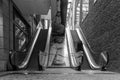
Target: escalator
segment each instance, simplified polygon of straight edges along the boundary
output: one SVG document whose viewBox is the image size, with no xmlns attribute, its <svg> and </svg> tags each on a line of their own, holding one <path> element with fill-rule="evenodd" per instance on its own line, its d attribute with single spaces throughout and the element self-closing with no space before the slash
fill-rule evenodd
<svg viewBox="0 0 120 80">
<path fill-rule="evenodd" d="M 39 27 L 36 33 L 32 43 L 30 46 L 29 50 L 25 53 L 17 53 L 19 52 L 14 53 L 11 55 L 10 56 L 10 62 L 13 68 L 13 70 L 19 70 L 23 69 L 26 70 L 24 69 L 29 70 L 38 70 L 42 69 L 42 66 L 46 66 L 48 65 L 43 65 L 40 63 L 40 59 L 39 58 L 44 56 L 40 55 L 41 52 L 46 53 L 46 51 L 48 55 L 49 51 L 50 41 L 51 31 L 51 27 L 48 29 L 43 29 L 40 27 Z M 47 59 L 46 58 L 48 57 L 45 57 L 46 62 L 43 63 L 47 63 Z M 18 56 L 20 55 L 23 57 Z"/>
<path fill-rule="evenodd" d="M 81 34 L 79 30 L 79 29 L 74 30 L 70 30 L 68 27 L 66 30 L 67 34 L 67 38 L 69 51 L 71 66 L 74 67 L 75 67 L 79 66 L 80 68 L 85 70 L 90 69 L 101 70 L 105 70 L 107 63 L 108 65 L 109 60 L 109 56 L 106 52 L 102 52 L 99 56 L 101 60 L 101 62 L 100 60 L 97 64 L 94 58 L 94 56 L 92 52 L 91 51 L 91 50 L 85 41 L 85 40 L 82 39 L 84 39 L 82 35 L 81 37 Z M 78 62 L 76 57 L 76 53 L 80 54 L 82 54 L 78 52 L 81 50 L 81 51 L 84 50 L 83 55 L 81 55 L 81 59 L 80 62 Z M 80 44 L 79 46 L 76 46 L 76 44 Z M 82 41 L 82 45 L 81 46 L 81 41 Z"/>
<path fill-rule="evenodd" d="M 29 61 L 27 66 L 27 70 L 39 70 L 39 62 L 37 61 L 39 61 L 38 57 L 39 59 L 38 55 L 39 57 L 39 52 L 42 51 L 46 50 L 45 49 L 47 38 L 48 33 L 48 29 L 42 29 L 40 32 L 40 33 L 37 40 L 33 49 L 32 54 Z"/>
<path fill-rule="evenodd" d="M 66 37 L 68 50 L 69 57 L 70 63 L 70 67 L 73 68 L 77 67 L 78 65 L 77 61 L 75 57 L 76 49 L 75 51 L 74 41 L 72 37 L 72 33 L 71 32 L 75 33 L 68 28 L 66 28 Z"/>
<path fill-rule="evenodd" d="M 83 44 L 84 54 L 85 55 L 84 58 L 83 64 L 85 63 L 89 64 L 89 68 L 87 67 L 88 70 L 90 67 L 90 69 L 99 70 L 106 70 L 106 67 L 109 61 L 109 56 L 107 52 L 105 51 L 101 52 L 99 56 L 98 54 L 99 58 L 99 60 L 97 63 L 94 58 L 96 57 L 95 54 L 90 47 L 87 41 L 86 40 L 86 39 L 81 29 L 79 28 L 77 28 L 76 31 L 80 40 L 81 40 Z M 85 67 L 83 66 L 85 69 L 86 65 Z M 98 59 L 98 58 L 97 57 L 97 59 Z"/>
<path fill-rule="evenodd" d="M 79 39 L 78 33 L 76 32 L 76 30 L 71 30 L 71 35 L 73 40 L 74 48 L 75 48 L 75 56 L 77 54 L 78 55 L 78 54 L 82 54 L 83 55 L 83 60 L 84 62 L 82 62 L 82 66 L 81 67 L 82 70 L 90 69 L 88 61 L 87 61 L 87 57 L 85 56 L 85 54 L 82 53 L 79 53 L 80 51 L 84 51 L 84 49 L 83 49 L 83 45 L 80 39 Z M 79 59 L 76 59 L 78 66 L 80 61 L 78 61 Z M 77 53 L 78 53 L 78 54 Z M 78 56 L 79 57 L 79 56 Z"/>
</svg>

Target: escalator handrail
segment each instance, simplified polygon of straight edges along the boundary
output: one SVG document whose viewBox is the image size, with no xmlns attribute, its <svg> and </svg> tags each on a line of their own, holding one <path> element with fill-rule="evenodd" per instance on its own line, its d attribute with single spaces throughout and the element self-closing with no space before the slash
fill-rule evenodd
<svg viewBox="0 0 120 80">
<path fill-rule="evenodd" d="M 85 52 L 87 58 L 91 68 L 93 69 L 96 68 L 94 69 L 99 69 L 103 66 L 98 65 L 93 58 L 93 57 L 89 50 L 86 46 L 86 45 L 83 44 L 84 50 L 87 51 L 84 49 L 88 49 L 86 50 L 90 52 Z"/>
<path fill-rule="evenodd" d="M 85 40 L 81 40 L 85 38 L 82 36 L 80 36 L 80 32 L 79 29 L 76 29 L 76 31 L 78 35 L 78 36 L 83 43 L 83 47 L 86 52 L 86 50 L 90 53 L 85 52 L 86 56 L 91 67 L 92 68 L 101 68 L 101 66 L 97 65 L 95 61 L 93 60 L 93 56 L 92 55 L 88 49 L 86 42 L 83 41 Z M 82 35 L 83 35 L 83 34 L 82 33 Z M 84 38 L 81 38 L 82 37 Z"/>
<path fill-rule="evenodd" d="M 76 32 L 77 30 L 80 31 L 84 40 L 82 40 L 83 43 L 88 46 L 91 52 L 94 53 L 98 53 L 94 51 L 93 51 L 91 47 L 84 34 L 81 28 L 81 27 L 77 28 L 76 27 Z"/>
<path fill-rule="evenodd" d="M 35 46 L 35 42 L 36 42 L 42 28 L 43 27 L 39 27 L 36 33 L 36 36 L 34 37 L 32 45 L 29 50 L 26 57 L 25 58 L 23 62 L 19 65 L 18 66 L 19 69 L 24 68 L 26 67 L 28 63 L 32 53 L 34 46 Z"/>
<path fill-rule="evenodd" d="M 44 60 L 46 60 L 43 66 L 46 67 L 48 63 L 48 58 L 50 46 L 50 41 L 52 29 L 52 27 L 49 27 L 48 34 L 47 38 L 46 45 L 44 53 L 46 54 L 46 59 Z"/>
<path fill-rule="evenodd" d="M 70 66 L 72 66 L 71 57 L 69 53 L 70 53 L 69 44 L 68 46 L 69 43 L 68 42 L 67 33 L 65 33 L 66 42 L 67 46 L 68 53 L 70 64 Z"/>
<path fill-rule="evenodd" d="M 72 64 L 73 67 L 76 67 L 77 65 L 76 61 L 74 56 L 75 50 L 72 37 L 71 33 L 69 28 L 66 28 L 66 33 L 67 39 L 66 39 L 68 43 L 69 52 Z"/>
<path fill-rule="evenodd" d="M 77 28 L 76 31 L 77 32 L 78 36 L 83 43 L 83 47 L 85 51 L 87 50 L 88 52 L 85 52 L 86 56 L 88 60 L 88 62 L 89 62 L 90 66 L 92 69 L 101 69 L 103 66 L 98 65 L 95 61 L 90 51 L 91 51 L 91 48 L 89 48 L 90 46 L 88 45 L 89 44 L 83 41 L 86 41 L 86 40 L 81 40 L 86 38 L 84 38 L 85 36 L 83 35 L 83 33 L 81 32 L 82 33 L 82 36 L 80 35 L 80 31 L 81 31 L 80 29 Z M 107 60 L 108 60 L 108 57 L 106 61 L 108 65 L 108 61 Z M 104 56 L 102 56 L 105 59 Z M 83 37 L 81 38 L 81 37 Z M 109 55 L 107 54 L 107 55 Z M 84 36 L 84 37 L 83 36 Z M 104 54 L 103 55 L 104 55 Z M 109 57 L 109 56 L 108 56 Z"/>
<path fill-rule="evenodd" d="M 50 43 L 50 41 L 52 29 L 51 26 L 48 31 L 48 34 L 46 43 L 45 52 L 47 52 L 48 54 L 49 50 L 50 46 L 49 47 Z"/>
</svg>

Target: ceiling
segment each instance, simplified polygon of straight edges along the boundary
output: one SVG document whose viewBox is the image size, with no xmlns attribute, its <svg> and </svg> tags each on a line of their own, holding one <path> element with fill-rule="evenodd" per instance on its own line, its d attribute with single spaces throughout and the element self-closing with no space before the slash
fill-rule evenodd
<svg viewBox="0 0 120 80">
<path fill-rule="evenodd" d="M 51 6 L 51 13 L 52 11 L 51 15 L 52 13 L 52 19 L 56 14 L 57 9 L 56 6 L 56 0 L 13 0 L 13 1 L 20 10 L 24 16 L 25 15 L 35 14 L 46 15 L 47 14 Z M 67 6 L 68 0 L 61 0 L 61 14 L 62 24 L 65 25 L 66 21 Z"/>
<path fill-rule="evenodd" d="M 35 14 L 33 13 L 38 14 L 47 14 L 50 7 L 50 0 L 13 0 L 13 1 L 23 14 Z"/>
</svg>

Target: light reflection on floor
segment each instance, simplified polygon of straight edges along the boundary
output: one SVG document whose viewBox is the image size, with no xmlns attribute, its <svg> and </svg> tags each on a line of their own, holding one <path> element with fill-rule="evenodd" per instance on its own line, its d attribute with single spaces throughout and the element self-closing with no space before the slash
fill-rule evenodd
<svg viewBox="0 0 120 80">
<path fill-rule="evenodd" d="M 49 58 L 49 62 L 48 66 L 51 67 L 70 67 L 69 58 L 68 54 L 67 43 L 66 39 L 65 37 L 63 43 L 55 43 L 51 46 Z"/>
<path fill-rule="evenodd" d="M 64 44 L 64 60 L 67 67 L 71 66 L 70 65 L 70 63 L 69 59 L 67 46 L 67 41 L 65 37 Z"/>
</svg>

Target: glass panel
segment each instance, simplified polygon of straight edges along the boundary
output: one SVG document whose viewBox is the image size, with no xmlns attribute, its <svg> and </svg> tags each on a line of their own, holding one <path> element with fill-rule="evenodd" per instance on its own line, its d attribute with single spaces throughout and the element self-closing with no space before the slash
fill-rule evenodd
<svg viewBox="0 0 120 80">
<path fill-rule="evenodd" d="M 84 20 L 88 13 L 89 12 L 83 12 L 83 17 L 82 22 Z"/>
<path fill-rule="evenodd" d="M 94 0 L 94 4 L 96 1 L 98 0 Z"/>
<path fill-rule="evenodd" d="M 83 10 L 84 12 L 88 12 L 89 5 L 87 4 L 83 4 Z"/>
<path fill-rule="evenodd" d="M 27 38 L 25 34 L 17 27 L 15 27 L 15 44 L 16 48 L 15 46 L 16 51 L 20 51 L 25 44 L 26 41 L 27 43 L 27 39 L 25 38 Z"/>
<path fill-rule="evenodd" d="M 86 4 L 87 3 L 88 5 L 89 1 L 90 0 L 83 0 L 83 4 Z"/>
<path fill-rule="evenodd" d="M 89 0 L 83 0 L 82 7 L 82 11 L 83 15 L 82 22 L 84 20 L 88 13 L 89 9 Z"/>
<path fill-rule="evenodd" d="M 14 36 L 15 36 L 15 43 L 14 44 L 15 45 L 15 49 L 16 51 L 23 51 L 26 50 L 27 47 L 24 46 L 28 43 L 28 39 L 29 38 L 26 33 L 29 33 L 27 32 L 28 30 L 27 30 L 27 27 L 18 16 L 15 15 L 14 21 L 15 21 L 15 23 L 17 23 L 15 24 L 14 29 L 15 31 L 14 31 L 15 33 L 14 33 Z M 23 48 L 24 47 L 24 49 Z M 16 24 L 17 24 L 17 25 Z"/>
<path fill-rule="evenodd" d="M 26 41 L 26 37 L 22 32 L 19 36 L 19 50 L 21 50 L 24 45 Z"/>
</svg>

